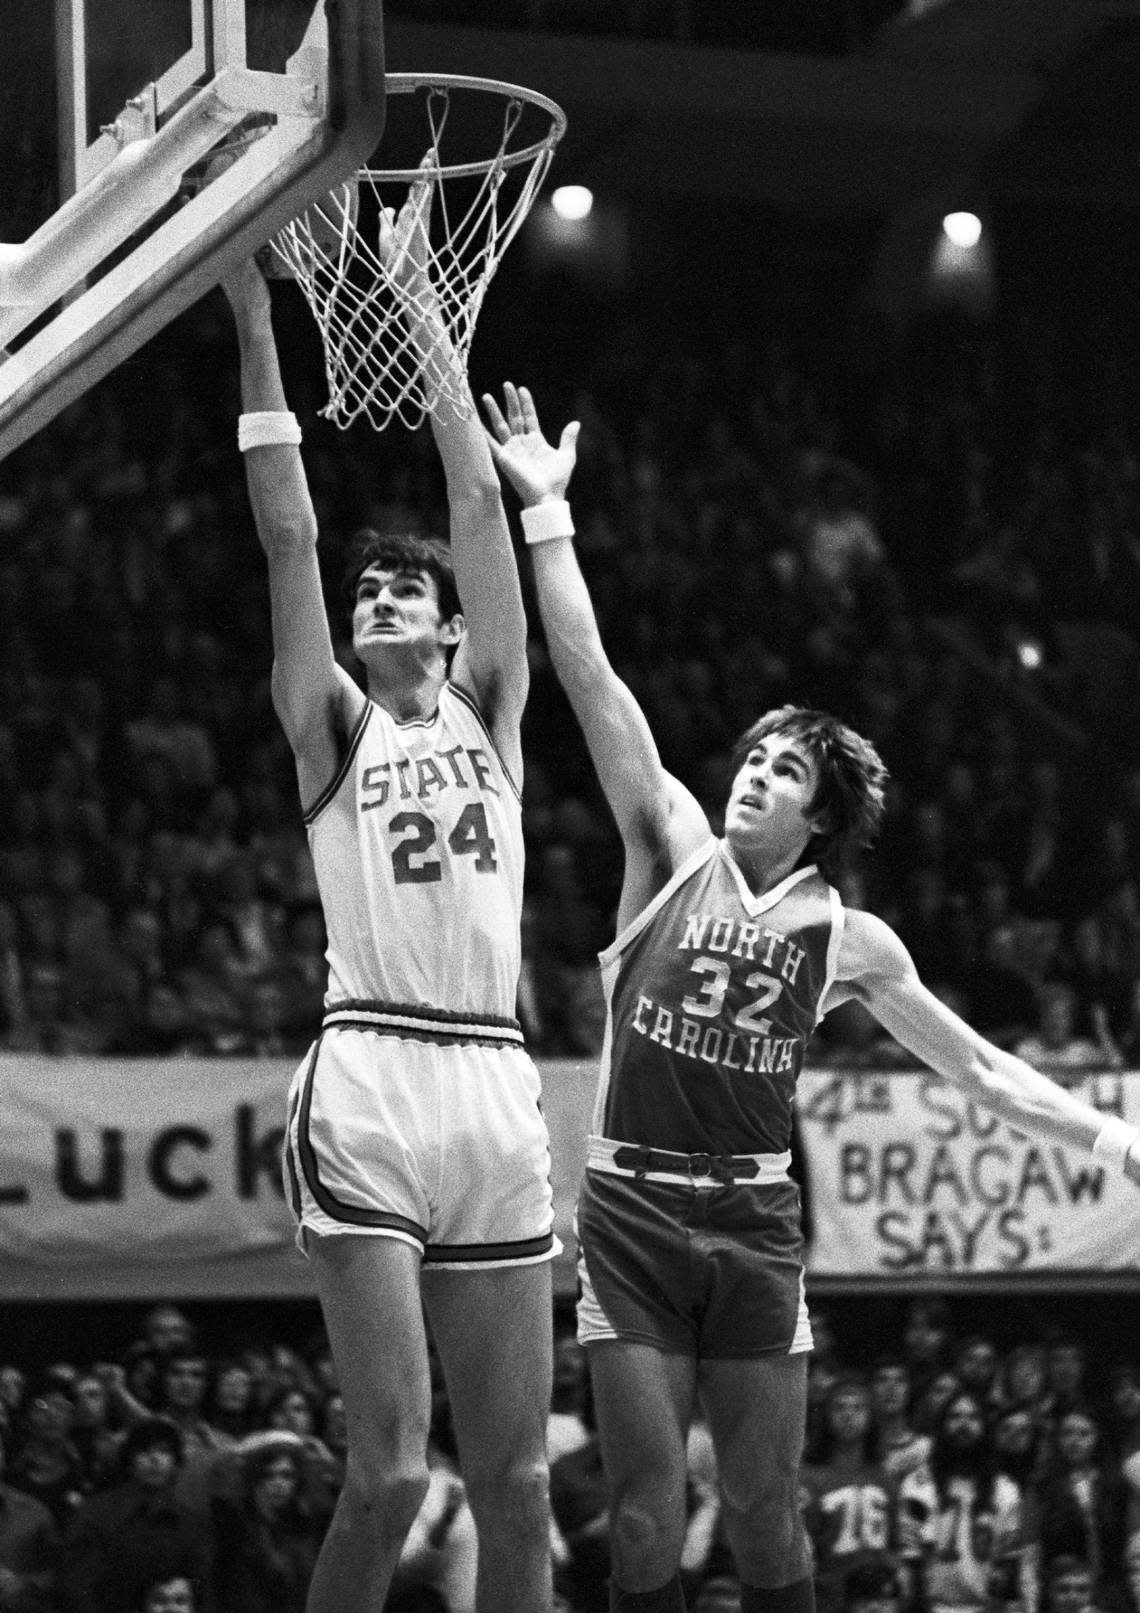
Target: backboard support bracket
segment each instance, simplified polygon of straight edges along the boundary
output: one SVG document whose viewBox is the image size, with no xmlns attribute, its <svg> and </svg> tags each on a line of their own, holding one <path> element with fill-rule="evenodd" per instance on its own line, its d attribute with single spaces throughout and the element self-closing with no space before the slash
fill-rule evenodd
<svg viewBox="0 0 1140 1613">
<path fill-rule="evenodd" d="M 103 136 L 115 150 L 68 203 L 22 247 L 0 247 L 0 341 L 9 341 L 52 302 L 94 266 L 89 257 L 102 245 L 96 214 L 105 216 L 110 195 L 134 219 L 132 204 L 121 199 L 149 185 L 147 217 L 152 217 L 177 193 L 182 173 L 254 110 L 275 111 L 279 122 L 206 188 L 199 192 L 24 344 L 0 360 L 0 458 L 6 456 L 200 297 L 280 229 L 368 160 L 384 132 L 385 92 L 382 0 L 326 0 L 327 71 L 323 85 L 312 75 L 324 53 L 317 45 L 316 14 L 286 75 L 254 73 L 232 57 L 245 46 L 241 29 L 230 27 L 214 81 L 189 97 L 155 135 L 120 144 L 114 135 Z M 66 275 L 54 266 L 61 232 L 75 247 Z M 119 221 L 97 262 L 134 233 Z M 51 297 L 35 286 L 38 274 L 52 272 Z M 213 0 L 215 21 L 234 12 Z M 55 230 L 55 246 L 48 252 L 43 235 Z"/>
</svg>

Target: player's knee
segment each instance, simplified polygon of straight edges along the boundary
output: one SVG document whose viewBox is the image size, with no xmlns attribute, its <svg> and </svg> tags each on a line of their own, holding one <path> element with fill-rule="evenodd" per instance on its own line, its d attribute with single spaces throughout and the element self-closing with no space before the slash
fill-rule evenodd
<svg viewBox="0 0 1140 1613">
<path fill-rule="evenodd" d="M 344 1488 L 344 1501 L 361 1525 L 402 1539 L 414 1521 L 428 1491 L 429 1473 L 425 1462 L 411 1459 L 396 1463 L 378 1461 L 372 1453 L 358 1459 L 351 1454 L 347 1465 Z"/>
<path fill-rule="evenodd" d="M 722 1522 L 735 1553 L 744 1566 L 742 1572 L 755 1583 L 779 1584 L 796 1579 L 805 1567 L 805 1545 L 795 1484 L 774 1475 L 771 1481 L 742 1496 L 724 1495 L 722 1499 Z"/>
<path fill-rule="evenodd" d="M 670 1517 L 664 1508 L 655 1503 L 660 1497 L 627 1493 L 614 1495 L 611 1525 L 615 1547 L 625 1561 L 658 1560 L 676 1546 L 683 1527 L 676 1518 Z"/>
<path fill-rule="evenodd" d="M 531 1533 L 545 1537 L 548 1530 L 549 1496 L 549 1472 L 545 1457 L 540 1456 L 527 1460 L 515 1460 L 493 1465 L 478 1464 L 470 1472 L 466 1480 L 469 1503 L 480 1529 L 507 1530 L 520 1535 Z"/>
</svg>

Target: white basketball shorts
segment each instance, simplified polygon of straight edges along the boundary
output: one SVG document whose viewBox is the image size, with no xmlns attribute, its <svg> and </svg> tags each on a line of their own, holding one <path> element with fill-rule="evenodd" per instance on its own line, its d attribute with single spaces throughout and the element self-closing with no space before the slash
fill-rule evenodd
<svg viewBox="0 0 1140 1613">
<path fill-rule="evenodd" d="M 536 1263 L 552 1259 L 562 1249 L 554 1234 L 548 1134 L 540 1103 L 540 1079 L 533 1063 L 522 1047 L 412 1040 L 368 1028 L 325 1027 L 295 1075 L 290 1089 L 284 1155 L 285 1188 L 298 1225 L 298 1243 L 304 1251 L 306 1234 L 365 1234 L 400 1239 L 422 1250 L 425 1263 L 444 1268 L 486 1268 Z"/>
</svg>

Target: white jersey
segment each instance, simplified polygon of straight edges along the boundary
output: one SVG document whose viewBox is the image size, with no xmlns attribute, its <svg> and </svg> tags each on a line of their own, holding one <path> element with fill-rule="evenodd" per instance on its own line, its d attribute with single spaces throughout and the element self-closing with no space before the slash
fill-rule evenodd
<svg viewBox="0 0 1140 1613">
<path fill-rule="evenodd" d="M 335 1022 L 337 1011 L 353 1005 L 356 1025 L 373 1013 L 378 1026 L 414 1031 L 423 1019 L 437 1029 L 482 1025 L 499 1028 L 507 1040 L 522 1039 L 515 1020 L 524 860 L 519 790 L 502 763 L 472 697 L 446 682 L 433 717 L 400 723 L 371 700 L 351 738 L 345 762 L 305 818 L 328 934 L 328 981 L 325 1023 Z"/>
</svg>

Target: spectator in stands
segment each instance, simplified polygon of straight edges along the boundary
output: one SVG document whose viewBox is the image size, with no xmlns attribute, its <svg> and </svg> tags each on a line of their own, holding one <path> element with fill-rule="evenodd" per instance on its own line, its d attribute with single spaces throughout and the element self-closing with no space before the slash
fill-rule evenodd
<svg viewBox="0 0 1140 1613">
<path fill-rule="evenodd" d="M 822 597 L 824 611 L 830 607 L 851 610 L 858 604 L 859 592 L 880 571 L 885 559 L 883 546 L 873 524 L 861 508 L 854 468 L 834 460 L 808 466 L 808 497 L 794 517 L 807 579 Z"/>
<path fill-rule="evenodd" d="M 1112 1040 L 1105 1016 L 1101 1013 L 1094 1020 L 1094 1037 L 1078 1034 L 1075 1024 L 1077 1005 L 1073 990 L 1061 981 L 1046 983 L 1040 993 L 1036 1032 L 1016 1040 L 1014 1052 L 1038 1069 L 1057 1077 L 1088 1069 L 1120 1068 L 1122 1062 L 1120 1051 Z"/>
<path fill-rule="evenodd" d="M 51 1511 L 39 1500 L 5 1481 L 6 1442 L 0 1437 L 0 1607 L 7 1613 L 54 1613 L 53 1589 L 59 1550 L 59 1531 Z"/>
<path fill-rule="evenodd" d="M 236 1443 L 253 1430 L 257 1423 L 253 1377 L 248 1367 L 241 1359 L 232 1356 L 218 1361 L 213 1376 L 213 1381 L 204 1410 L 205 1418 L 212 1428 L 226 1440 Z"/>
<path fill-rule="evenodd" d="M 911 1377 L 912 1391 L 916 1396 L 922 1394 L 934 1376 L 952 1365 L 952 1335 L 949 1309 L 944 1300 L 937 1296 L 919 1296 L 908 1302 L 904 1315 L 902 1333 L 905 1357 Z"/>
<path fill-rule="evenodd" d="M 927 1460 L 930 1448 L 930 1435 L 916 1431 L 911 1421 L 911 1380 L 908 1366 L 902 1355 L 882 1355 L 873 1364 L 870 1377 L 871 1405 L 877 1451 L 884 1470 L 895 1482 Z"/>
<path fill-rule="evenodd" d="M 197 1331 L 191 1318 L 181 1306 L 161 1301 L 147 1310 L 143 1317 L 141 1342 L 145 1344 L 158 1360 L 167 1360 L 183 1349 L 194 1350 L 197 1346 Z"/>
<path fill-rule="evenodd" d="M 200 1602 L 194 1582 L 187 1575 L 176 1574 L 162 1576 L 144 1586 L 138 1606 L 138 1613 L 198 1613 Z"/>
<path fill-rule="evenodd" d="M 1032 1506 L 1032 1529 L 1043 1573 L 1047 1577 L 1056 1558 L 1076 1556 L 1088 1564 L 1092 1573 L 1096 1603 L 1114 1613 L 1124 1613 L 1133 1608 L 1129 1558 L 1135 1556 L 1134 1525 L 1130 1522 L 1129 1491 L 1119 1467 L 1102 1451 L 1100 1423 L 1089 1410 L 1076 1406 L 1061 1412 L 1055 1425 L 1051 1458 L 1030 1491 Z"/>
<path fill-rule="evenodd" d="M 1028 1410 L 1036 1423 L 1043 1427 L 1047 1425 L 1049 1414 L 1049 1393 L 1047 1375 L 1046 1351 L 1042 1343 L 1026 1341 L 1015 1345 L 1008 1351 L 1000 1364 L 995 1385 L 995 1400 L 998 1408 L 1016 1407 Z"/>
<path fill-rule="evenodd" d="M 327 1517 L 315 1517 L 305 1498 L 303 1442 L 297 1435 L 277 1432 L 272 1438 L 251 1437 L 240 1456 L 240 1484 L 235 1500 L 216 1495 L 213 1510 L 216 1563 L 215 1596 L 218 1613 L 302 1613 Z"/>
<path fill-rule="evenodd" d="M 809 1455 L 801 1477 L 805 1526 L 812 1548 L 815 1594 L 818 1613 L 842 1613 L 847 1576 L 853 1568 L 872 1563 L 896 1568 L 895 1484 L 877 1458 L 870 1395 L 864 1379 L 847 1373 L 836 1381 L 828 1397 L 821 1437 Z"/>
<path fill-rule="evenodd" d="M 1140 1364 L 1133 1359 L 1114 1364 L 1109 1376 L 1105 1431 L 1105 1441 L 1113 1452 L 1115 1460 L 1125 1464 L 1140 1453 Z M 1126 1472 L 1133 1489 L 1140 1493 L 1140 1463 L 1133 1462 Z"/>
<path fill-rule="evenodd" d="M 1130 984 L 1117 1035 L 1113 1037 L 1120 1049 L 1123 1067 L 1130 1070 L 1140 1070 L 1140 974 Z"/>
<path fill-rule="evenodd" d="M 1072 1407 L 1085 1405 L 1088 1397 L 1087 1377 L 1088 1363 L 1086 1348 L 1081 1338 L 1070 1330 L 1057 1328 L 1052 1330 L 1047 1338 L 1045 1355 L 1047 1403 L 1048 1415 L 1054 1421 Z"/>
<path fill-rule="evenodd" d="M 955 1353 L 954 1372 L 962 1387 L 975 1393 L 988 1406 L 992 1403 L 998 1366 L 998 1353 L 992 1338 L 976 1332 L 960 1340 Z"/>
<path fill-rule="evenodd" d="M 1080 919 L 1073 929 L 1073 947 L 1077 960 L 1076 977 L 1087 1001 L 1098 1006 L 1104 1013 L 1120 1017 L 1132 985 L 1140 976 L 1140 879 L 1130 871 L 1108 885 L 1097 905 Z"/>
<path fill-rule="evenodd" d="M 1094 1576 L 1087 1562 L 1075 1556 L 1060 1556 L 1051 1563 L 1044 1577 L 1042 1605 L 1043 1613 L 1105 1613 L 1095 1596 Z"/>
<path fill-rule="evenodd" d="M 156 1411 L 177 1427 L 182 1441 L 182 1454 L 176 1487 L 179 1500 L 204 1513 L 209 1490 L 211 1470 L 216 1456 L 227 1447 L 228 1440 L 206 1420 L 205 1411 L 209 1396 L 210 1368 L 206 1355 L 192 1344 L 175 1344 L 160 1357 Z"/>
<path fill-rule="evenodd" d="M 22 1411 L 28 1388 L 27 1375 L 23 1368 L 13 1361 L 0 1362 L 0 1401 L 12 1420 Z"/>
<path fill-rule="evenodd" d="M 215 1054 L 235 1051 L 241 1044 L 247 1017 L 248 983 L 231 927 L 224 920 L 215 917 L 204 924 L 189 962 L 180 972 L 177 982 L 191 1025 L 204 1040 L 206 1050 Z"/>
<path fill-rule="evenodd" d="M 64 1528 L 81 1500 L 82 1464 L 71 1435 L 74 1407 L 69 1385 L 59 1374 L 48 1372 L 30 1391 L 17 1427 L 8 1474 L 9 1483 L 36 1498 L 46 1506 L 60 1529 Z"/>
<path fill-rule="evenodd" d="M 993 1438 L 998 1470 L 1012 1479 L 1025 1494 L 1028 1486 L 1039 1477 L 1047 1443 L 1047 1427 L 1028 1405 L 1011 1404 L 997 1410 L 993 1422 Z"/>
<path fill-rule="evenodd" d="M 903 1478 L 899 1492 L 900 1544 L 914 1594 L 921 1606 L 945 1609 L 991 1610 L 1019 1603 L 1032 1606 L 1032 1568 L 1025 1554 L 1022 1536 L 1022 1496 L 1015 1483 L 997 1469 L 984 1407 L 975 1394 L 959 1390 L 949 1398 L 936 1425 L 928 1464 Z"/>
<path fill-rule="evenodd" d="M 79 1456 L 81 1467 L 80 1489 L 85 1494 L 108 1487 L 118 1477 L 120 1436 L 111 1421 L 111 1400 L 106 1382 L 94 1370 L 77 1375 L 73 1389 L 74 1415 L 71 1430 L 71 1438 Z"/>
<path fill-rule="evenodd" d="M 62 1613 L 136 1613 L 145 1589 L 157 1579 L 181 1575 L 202 1587 L 201 1613 L 211 1613 L 212 1537 L 207 1519 L 184 1506 L 177 1498 L 174 1484 L 182 1460 L 183 1444 L 179 1429 L 166 1418 L 145 1418 L 128 1431 L 122 1450 L 122 1479 L 117 1485 L 82 1502 L 65 1534 L 58 1577 L 58 1597 Z"/>
</svg>

